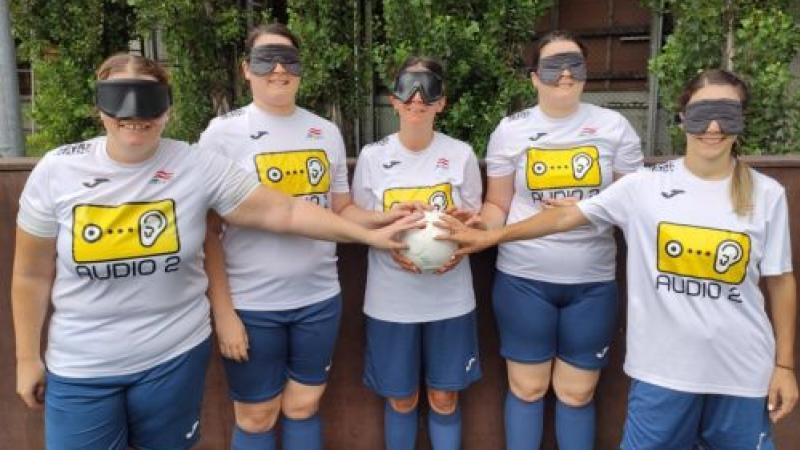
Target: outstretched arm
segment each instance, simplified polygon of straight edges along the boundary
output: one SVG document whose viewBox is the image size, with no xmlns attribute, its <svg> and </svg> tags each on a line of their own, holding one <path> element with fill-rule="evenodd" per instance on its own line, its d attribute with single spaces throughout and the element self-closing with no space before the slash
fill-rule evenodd
<svg viewBox="0 0 800 450">
<path fill-rule="evenodd" d="M 450 231 L 450 235 L 446 235 L 441 238 L 459 243 L 460 247 L 456 254 L 463 254 L 474 253 L 495 245 L 506 242 L 531 239 L 559 232 L 567 231 L 590 222 L 576 205 L 545 209 L 534 215 L 522 221 L 499 228 L 491 229 L 485 231 L 471 228 L 451 217 L 443 216 L 440 226 Z"/>
<path fill-rule="evenodd" d="M 304 200 L 288 196 L 282 193 L 264 186 L 260 186 L 251 193 L 232 211 L 224 217 L 226 221 L 241 226 L 259 228 L 274 232 L 296 234 L 315 239 L 343 242 L 358 242 L 385 249 L 403 248 L 402 244 L 393 239 L 394 235 L 401 231 L 416 227 L 421 218 L 421 214 L 411 214 L 383 228 L 371 230 L 338 216 L 332 212 Z"/>
</svg>

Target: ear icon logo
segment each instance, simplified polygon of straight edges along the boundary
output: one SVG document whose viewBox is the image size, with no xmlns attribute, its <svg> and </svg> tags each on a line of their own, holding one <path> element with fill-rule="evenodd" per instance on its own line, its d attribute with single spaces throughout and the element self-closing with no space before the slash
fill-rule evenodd
<svg viewBox="0 0 800 450">
<path fill-rule="evenodd" d="M 442 191 L 436 191 L 430 196 L 429 200 L 429 204 L 434 207 L 435 210 L 440 211 L 446 211 L 448 204 L 448 198 L 446 192 Z"/>
<path fill-rule="evenodd" d="M 143 213 L 139 220 L 140 241 L 143 247 L 151 247 L 166 228 L 167 224 L 167 218 L 162 212 L 155 210 L 151 210 Z"/>
<path fill-rule="evenodd" d="M 271 151 L 255 155 L 254 160 L 259 179 L 261 183 L 291 196 L 305 196 L 315 194 L 328 194 L 331 182 L 331 163 L 324 150 L 290 150 L 288 151 Z"/>
<path fill-rule="evenodd" d="M 584 178 L 588 173 L 592 166 L 593 162 L 592 158 L 586 153 L 582 152 L 574 155 L 572 159 L 573 176 L 576 180 L 580 180 Z"/>
<path fill-rule="evenodd" d="M 742 247 L 737 241 L 727 240 L 721 242 L 717 249 L 714 268 L 717 273 L 723 274 L 728 271 L 729 268 L 741 260 L 743 255 L 743 251 Z"/>
<path fill-rule="evenodd" d="M 319 158 L 314 157 L 310 157 L 306 162 L 308 178 L 311 185 L 316 186 L 319 184 L 326 172 L 325 166 Z"/>
</svg>

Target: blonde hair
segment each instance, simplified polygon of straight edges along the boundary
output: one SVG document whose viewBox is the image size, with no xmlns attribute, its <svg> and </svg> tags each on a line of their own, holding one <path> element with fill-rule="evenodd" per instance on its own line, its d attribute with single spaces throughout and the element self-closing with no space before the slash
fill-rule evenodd
<svg viewBox="0 0 800 450">
<path fill-rule="evenodd" d="M 734 87 L 739 94 L 743 110 L 746 109 L 749 99 L 749 90 L 747 84 L 742 79 L 732 72 L 720 69 L 709 69 L 700 73 L 688 82 L 678 100 L 680 111 L 685 112 L 686 106 L 693 95 L 700 89 L 708 85 L 728 85 Z M 734 211 L 740 217 L 749 216 L 753 209 L 753 179 L 750 166 L 739 158 L 739 143 L 735 142 L 731 152 L 735 165 L 731 183 L 730 196 Z"/>
<path fill-rule="evenodd" d="M 735 213 L 741 217 L 748 216 L 752 213 L 753 207 L 753 179 L 750 166 L 741 160 L 738 156 L 738 151 L 732 151 L 735 165 L 731 181 L 730 196 Z"/>
</svg>

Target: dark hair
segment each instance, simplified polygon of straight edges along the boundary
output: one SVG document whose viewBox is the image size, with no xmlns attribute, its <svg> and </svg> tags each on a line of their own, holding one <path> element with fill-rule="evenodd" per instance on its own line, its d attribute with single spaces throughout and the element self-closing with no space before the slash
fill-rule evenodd
<svg viewBox="0 0 800 450">
<path fill-rule="evenodd" d="M 588 58 L 588 49 L 584 43 L 573 33 L 565 30 L 554 30 L 547 33 L 536 41 L 536 44 L 533 50 L 533 54 L 529 58 L 529 67 L 531 71 L 535 70 L 537 68 L 541 55 L 542 49 L 550 43 L 561 41 L 567 41 L 575 43 L 579 48 L 584 58 Z"/>
<path fill-rule="evenodd" d="M 708 69 L 701 72 L 687 83 L 678 99 L 679 110 L 683 112 L 691 97 L 700 89 L 708 85 L 728 85 L 736 88 L 739 94 L 743 110 L 746 109 L 749 99 L 749 89 L 745 81 L 732 72 L 721 69 Z"/>
<path fill-rule="evenodd" d="M 419 64 L 429 71 L 437 75 L 444 80 L 444 69 L 442 64 L 435 58 L 424 56 L 409 56 L 401 65 L 396 72 L 398 75 L 402 72 L 411 67 Z"/>
<path fill-rule="evenodd" d="M 293 46 L 299 50 L 300 46 L 299 40 L 295 34 L 285 25 L 277 22 L 265 25 L 263 24 L 252 28 L 249 32 L 245 42 L 246 48 L 248 52 L 252 49 L 256 40 L 263 35 L 276 35 L 285 37 L 291 42 Z"/>
<path fill-rule="evenodd" d="M 151 76 L 161 83 L 169 84 L 169 77 L 167 72 L 158 62 L 143 56 L 126 53 L 117 53 L 107 58 L 96 71 L 96 76 L 98 80 L 106 80 L 113 74 L 117 73 L 130 72 L 139 75 L 144 75 Z"/>
<path fill-rule="evenodd" d="M 678 99 L 679 110 L 683 113 L 693 94 L 702 88 L 709 85 L 723 85 L 732 86 L 738 91 L 743 110 L 746 109 L 749 99 L 749 89 L 745 81 L 734 73 L 726 70 L 718 69 L 707 69 L 697 75 L 686 84 L 683 91 Z M 732 156 L 736 160 L 731 182 L 730 197 L 735 213 L 740 216 L 748 216 L 753 210 L 753 181 L 749 166 L 738 158 L 739 150 L 739 144 L 737 140 L 732 147 Z"/>
</svg>

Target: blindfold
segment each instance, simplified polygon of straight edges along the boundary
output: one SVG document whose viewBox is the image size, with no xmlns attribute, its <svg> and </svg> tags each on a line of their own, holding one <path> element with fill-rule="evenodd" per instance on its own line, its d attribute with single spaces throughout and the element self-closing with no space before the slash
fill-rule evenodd
<svg viewBox="0 0 800 450">
<path fill-rule="evenodd" d="M 153 119 L 161 116 L 168 110 L 172 103 L 171 91 L 168 85 L 157 81 L 138 79 L 113 79 L 97 81 L 96 86 L 96 105 L 99 110 L 109 116 L 120 119 L 132 118 Z"/>
<path fill-rule="evenodd" d="M 560 53 L 546 57 L 540 59 L 536 73 L 542 82 L 549 85 L 556 85 L 564 69 L 569 71 L 573 79 L 584 82 L 587 78 L 587 69 L 585 59 L 580 52 L 568 52 L 564 53 Z"/>
<path fill-rule="evenodd" d="M 404 71 L 399 74 L 395 81 L 393 89 L 393 95 L 404 103 L 410 101 L 417 91 L 420 93 L 425 104 L 431 104 L 443 97 L 443 79 L 438 75 L 429 71 Z"/>
<path fill-rule="evenodd" d="M 278 64 L 281 64 L 290 75 L 301 76 L 302 68 L 298 49 L 289 45 L 269 44 L 255 47 L 251 50 L 249 60 L 249 67 L 251 72 L 259 76 L 264 76 L 274 71 Z"/>
<path fill-rule="evenodd" d="M 686 106 L 683 119 L 683 124 L 684 128 L 687 133 L 699 135 L 705 133 L 712 121 L 716 121 L 723 133 L 729 135 L 737 135 L 743 133 L 744 129 L 744 116 L 742 106 L 740 102 L 735 100 L 730 100 L 721 99 L 717 100 L 703 100 L 690 103 Z"/>
</svg>

